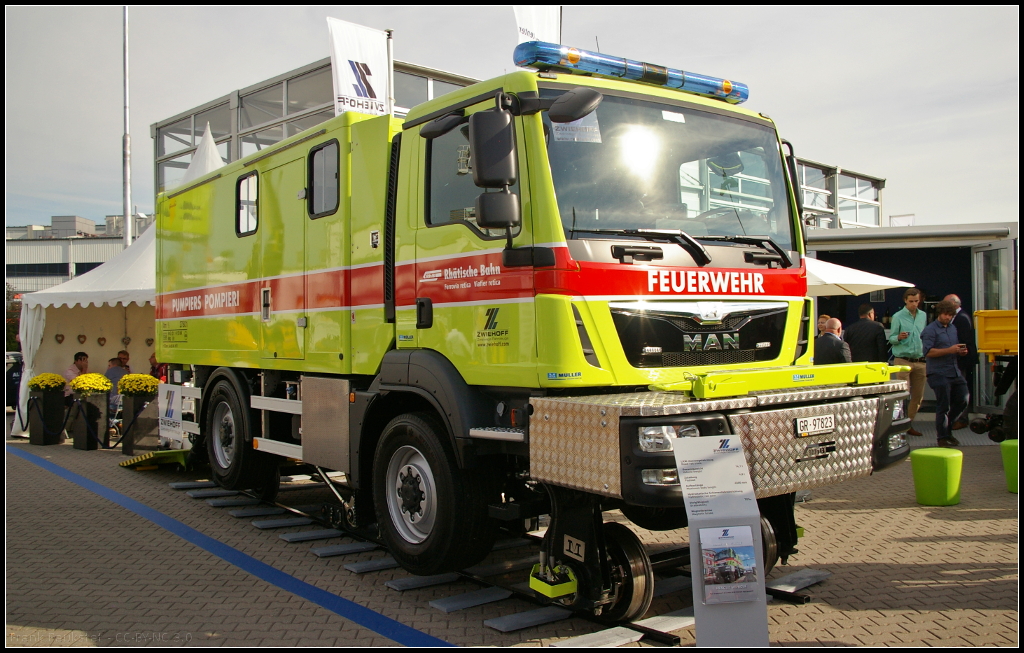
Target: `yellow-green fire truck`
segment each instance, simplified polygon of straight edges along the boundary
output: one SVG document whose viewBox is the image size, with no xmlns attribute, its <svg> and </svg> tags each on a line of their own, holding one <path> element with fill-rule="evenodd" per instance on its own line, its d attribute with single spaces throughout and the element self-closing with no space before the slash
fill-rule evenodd
<svg viewBox="0 0 1024 653">
<path fill-rule="evenodd" d="M 672 449 L 678 438 L 731 434 L 742 439 L 760 507 L 767 569 L 796 544 L 793 492 L 872 473 L 906 456 L 905 383 L 892 380 L 887 364 L 812 365 L 812 304 L 806 297 L 803 237 L 793 158 L 768 117 L 737 106 L 749 93 L 744 84 L 534 41 L 518 46 L 514 61 L 537 72 L 515 72 L 447 94 L 414 108 L 404 120 L 349 112 L 157 197 L 157 354 L 195 405 L 190 430 L 220 486 L 274 495 L 283 459 L 299 459 L 321 471 L 338 498 L 337 523 L 351 529 L 374 528 L 402 567 L 421 575 L 467 568 L 488 554 L 500 529 L 514 532 L 541 515 L 551 516 L 533 585 L 558 601 L 614 619 L 635 619 L 651 605 L 652 563 L 632 531 L 603 521 L 601 512 L 618 509 L 642 528 L 669 530 L 687 525 Z"/>
</svg>

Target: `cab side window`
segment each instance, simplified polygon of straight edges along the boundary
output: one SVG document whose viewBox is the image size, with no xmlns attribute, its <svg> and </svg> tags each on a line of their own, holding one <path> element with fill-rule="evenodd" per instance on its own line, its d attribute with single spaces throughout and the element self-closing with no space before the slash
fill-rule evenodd
<svg viewBox="0 0 1024 653">
<path fill-rule="evenodd" d="M 334 140 L 319 146 L 311 151 L 308 160 L 308 208 L 309 216 L 313 219 L 331 214 L 337 210 L 339 203 L 339 149 L 338 142 Z"/>
<path fill-rule="evenodd" d="M 469 141 L 469 124 L 463 124 L 444 135 L 427 141 L 426 187 L 427 191 L 426 222 L 428 226 L 434 226 L 455 223 L 463 224 L 485 239 L 506 237 L 503 230 L 481 229 L 476 225 L 475 200 L 485 190 L 474 185 L 472 170 L 472 154 Z M 518 182 L 509 189 L 514 193 L 518 193 Z M 518 227 L 513 233 L 518 233 Z"/>
<path fill-rule="evenodd" d="M 258 178 L 257 173 L 253 172 L 238 179 L 236 189 L 236 235 L 245 236 L 256 232 L 258 224 Z"/>
</svg>

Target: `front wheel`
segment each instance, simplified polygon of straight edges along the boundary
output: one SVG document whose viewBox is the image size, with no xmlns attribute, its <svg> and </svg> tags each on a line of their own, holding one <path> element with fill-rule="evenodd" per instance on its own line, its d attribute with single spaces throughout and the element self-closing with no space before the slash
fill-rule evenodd
<svg viewBox="0 0 1024 653">
<path fill-rule="evenodd" d="M 213 478 L 222 487 L 233 490 L 267 487 L 277 465 L 277 458 L 262 452 L 255 451 L 247 437 L 250 428 L 249 411 L 243 407 L 242 398 L 233 384 L 228 379 L 222 379 L 214 385 L 208 396 L 209 405 L 205 434 L 207 452 Z"/>
<path fill-rule="evenodd" d="M 476 564 L 486 556 L 493 545 L 497 532 L 496 522 L 487 515 L 488 492 L 485 475 L 479 469 L 459 469 L 447 441 L 447 432 L 430 413 L 414 413 L 398 416 L 386 426 L 374 456 L 374 503 L 381 532 L 394 558 L 406 569 L 415 574 L 428 575 L 458 570 Z"/>
</svg>

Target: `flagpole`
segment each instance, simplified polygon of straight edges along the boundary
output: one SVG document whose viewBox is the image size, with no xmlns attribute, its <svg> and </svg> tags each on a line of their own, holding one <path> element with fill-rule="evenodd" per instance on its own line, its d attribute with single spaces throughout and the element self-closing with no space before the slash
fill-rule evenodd
<svg viewBox="0 0 1024 653">
<path fill-rule="evenodd" d="M 386 32 L 387 36 L 388 79 L 388 106 L 387 110 L 389 115 L 394 116 L 394 106 L 395 102 L 394 95 L 394 69 L 393 46 L 393 30 L 387 28 Z"/>
<path fill-rule="evenodd" d="M 125 5 L 123 11 L 123 23 L 124 41 L 123 45 L 124 121 L 123 154 L 123 226 L 124 244 L 126 248 L 132 244 L 132 234 L 133 218 L 131 212 L 130 163 L 129 99 L 128 9 Z"/>
</svg>

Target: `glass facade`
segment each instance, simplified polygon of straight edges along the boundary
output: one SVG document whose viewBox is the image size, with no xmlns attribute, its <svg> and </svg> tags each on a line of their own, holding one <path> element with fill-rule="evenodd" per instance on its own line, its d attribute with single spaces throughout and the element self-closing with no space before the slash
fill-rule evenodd
<svg viewBox="0 0 1024 653">
<path fill-rule="evenodd" d="M 808 161 L 798 160 L 798 175 L 803 195 L 805 221 L 808 226 L 823 228 L 871 227 L 888 226 L 882 224 L 881 191 L 884 187 L 885 180 L 866 176 Z"/>
<path fill-rule="evenodd" d="M 332 69 L 328 58 L 218 99 L 186 113 L 155 124 L 150 129 L 154 139 L 155 169 L 155 188 L 158 193 L 179 185 L 208 124 L 222 159 L 227 162 L 252 154 L 334 117 Z M 395 61 L 395 115 L 402 118 L 416 105 L 475 82 L 476 80 Z"/>
</svg>

